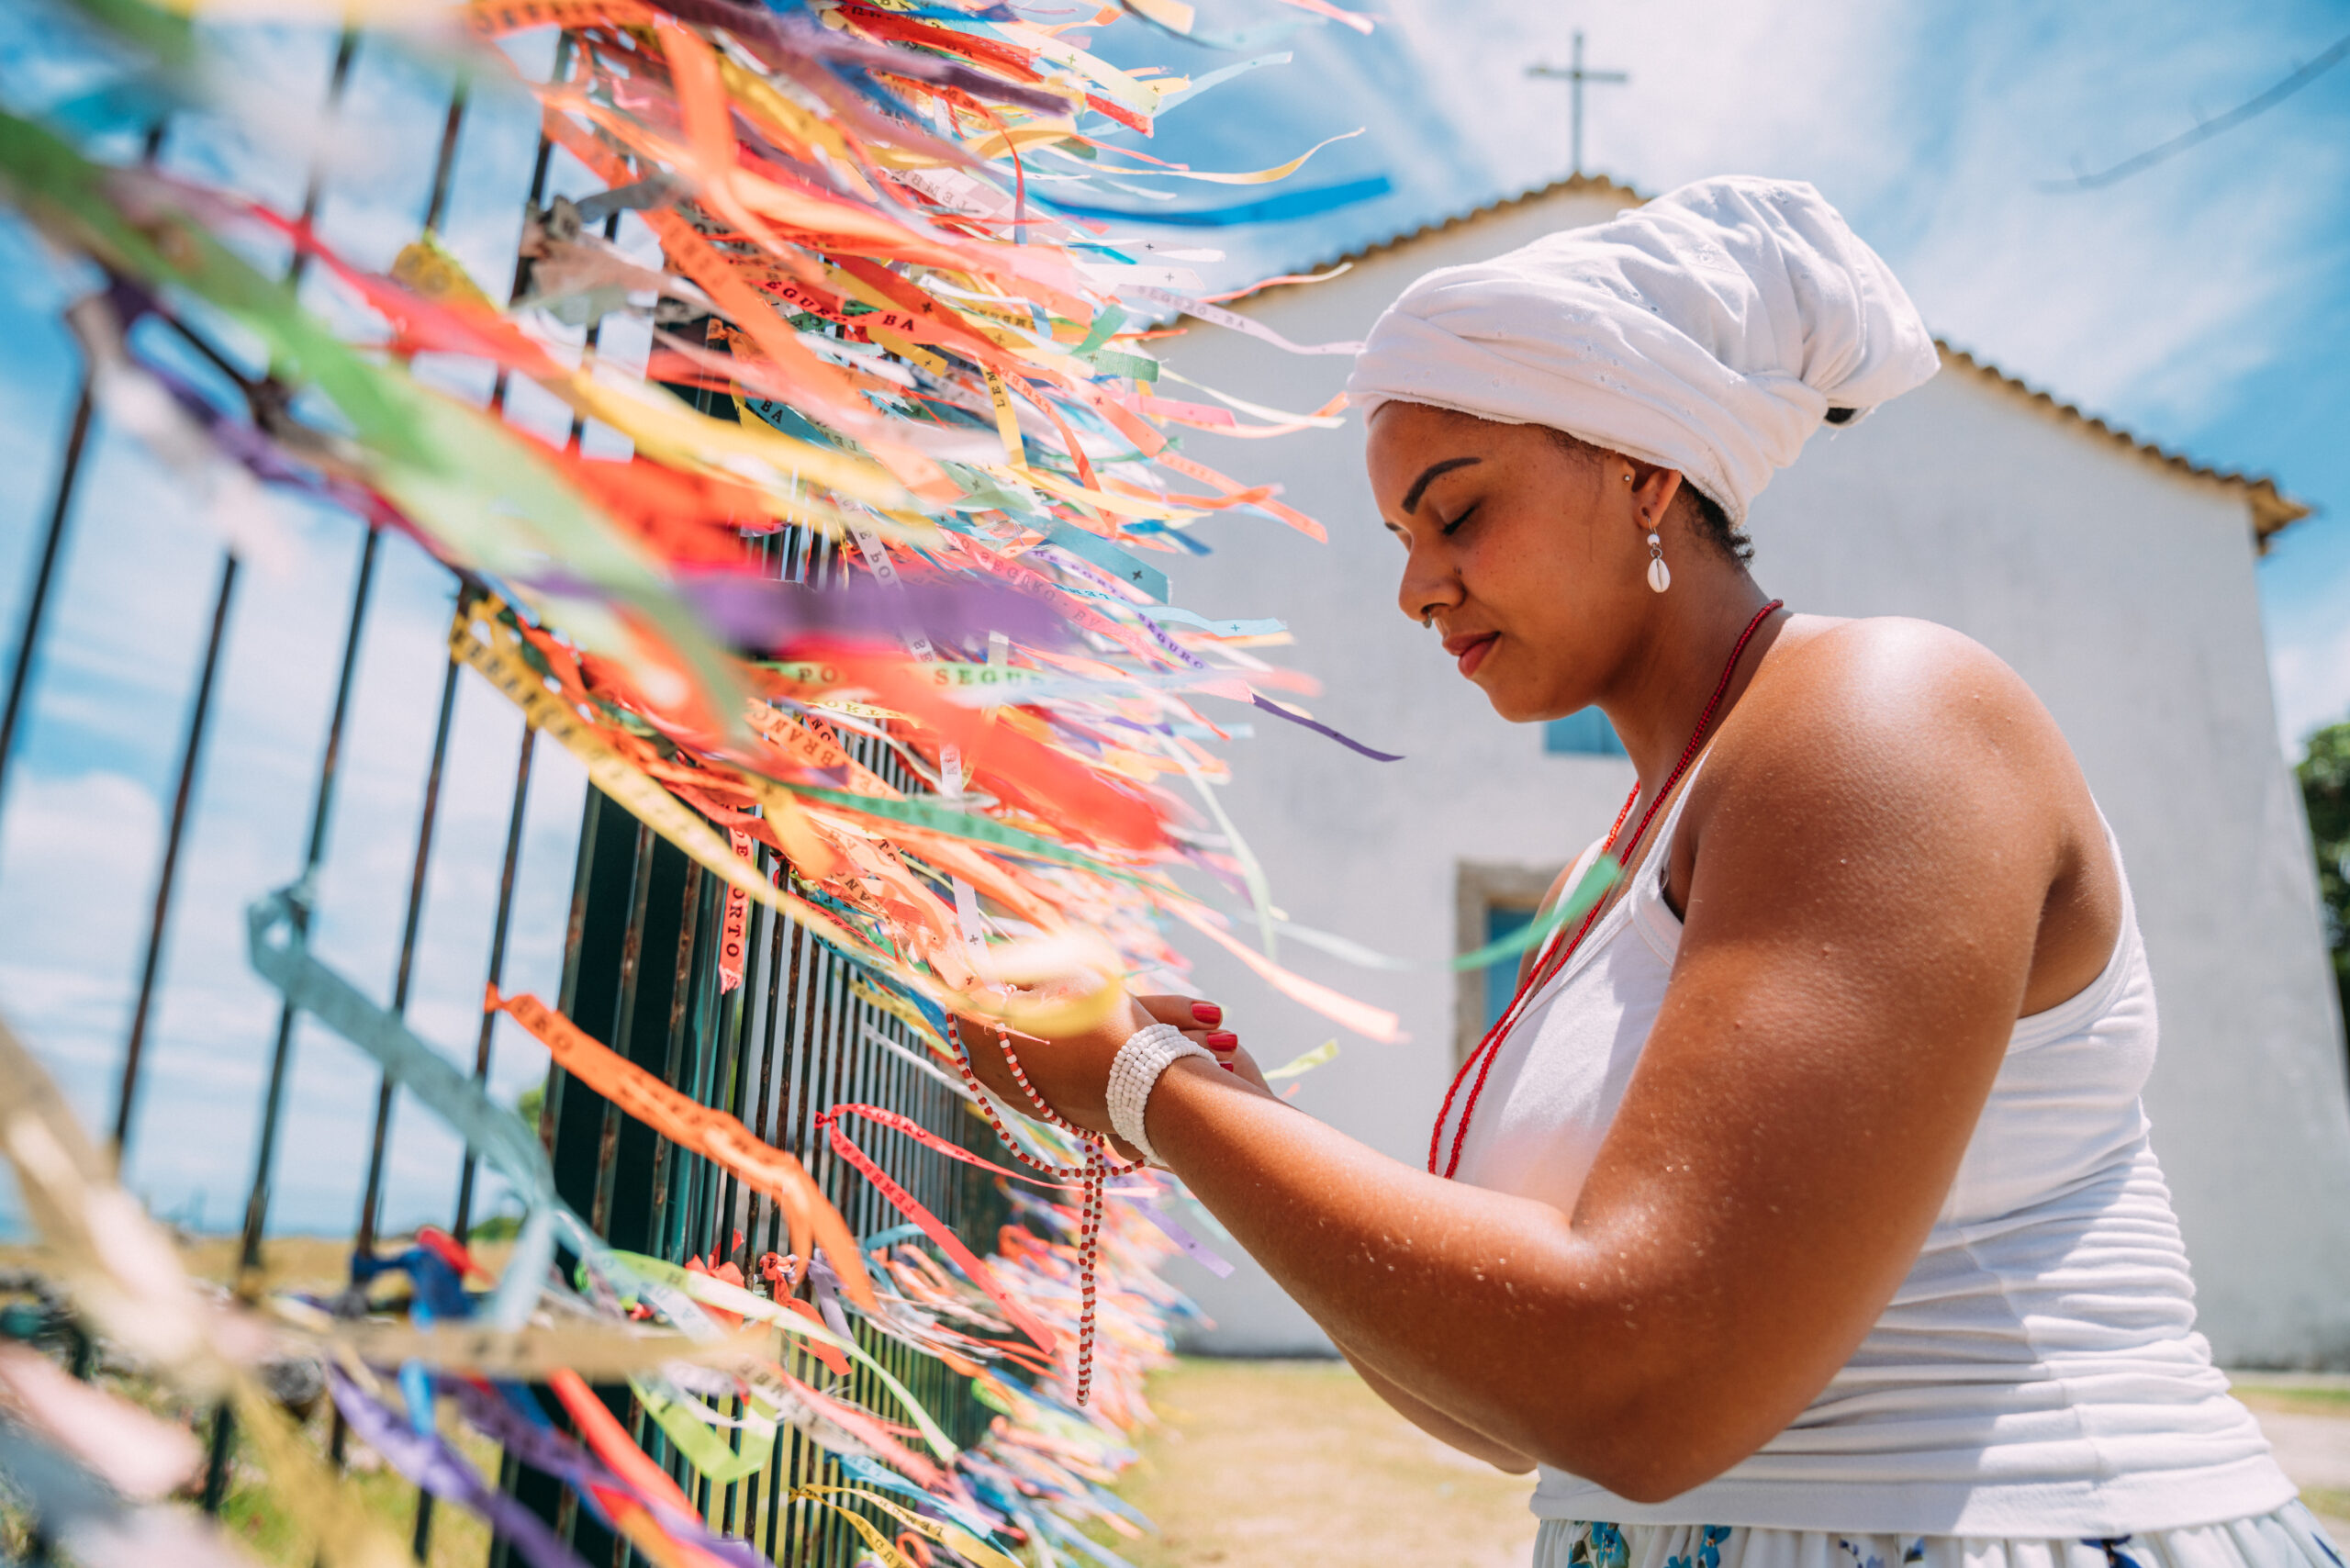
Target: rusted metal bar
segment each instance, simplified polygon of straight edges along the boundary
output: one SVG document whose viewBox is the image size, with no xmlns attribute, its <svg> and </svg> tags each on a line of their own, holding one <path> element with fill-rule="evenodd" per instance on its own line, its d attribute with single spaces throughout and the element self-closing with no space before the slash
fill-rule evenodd
<svg viewBox="0 0 2350 1568">
<path fill-rule="evenodd" d="M 629 1057 L 642 965 L 644 917 L 651 891 L 655 839 L 650 829 L 640 824 L 636 839 L 632 909 L 624 937 L 620 965 L 620 992 L 610 1047 L 624 1058 Z M 609 1236 L 621 1114 L 617 1105 L 604 1103 L 596 1157 L 596 1179 L 589 1224 L 599 1234 Z"/>
<path fill-rule="evenodd" d="M 687 866 L 671 978 L 665 1056 L 661 1075 L 665 1082 L 683 1088 L 690 1065 L 688 1026 L 691 1014 L 697 934 L 702 913 L 704 873 L 699 863 Z M 677 1167 L 690 1156 L 666 1138 L 655 1137 L 653 1157 L 652 1205 L 647 1227 L 649 1249 L 669 1255 L 688 1244 L 683 1224 L 688 1217 L 688 1204 L 672 1204 L 672 1180 L 681 1174 Z"/>
</svg>

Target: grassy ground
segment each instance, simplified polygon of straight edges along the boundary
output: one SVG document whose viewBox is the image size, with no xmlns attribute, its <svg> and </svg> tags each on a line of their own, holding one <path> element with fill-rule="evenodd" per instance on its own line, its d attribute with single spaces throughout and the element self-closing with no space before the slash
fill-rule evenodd
<svg viewBox="0 0 2350 1568">
<path fill-rule="evenodd" d="M 2253 1374 L 2232 1377 L 2232 1389 L 2237 1397 L 2255 1411 L 2350 1417 L 2350 1379 L 2274 1381 Z"/>
<path fill-rule="evenodd" d="M 308 1568 L 318 1561 L 316 1547 L 260 1484 L 260 1472 L 241 1455 L 221 1512 L 221 1529 L 240 1540 L 260 1562 L 287 1568 Z M 406 1544 L 413 1535 L 418 1491 L 353 1439 L 349 1446 L 351 1482 L 369 1513 L 395 1540 Z M 434 1510 L 431 1549 L 425 1568 L 477 1568 L 487 1561 L 490 1536 L 487 1524 L 464 1509 L 442 1505 Z M 442 1428 L 480 1472 L 495 1483 L 500 1456 L 497 1445 L 445 1421 Z M 322 1413 L 309 1423 L 309 1438 L 322 1450 L 328 1438 L 328 1417 Z"/>
<path fill-rule="evenodd" d="M 352 1245 L 349 1240 L 296 1235 L 267 1238 L 263 1249 L 263 1288 L 267 1291 L 307 1290 L 330 1294 L 347 1284 Z M 190 1272 L 197 1278 L 222 1283 L 233 1282 L 240 1241 L 236 1237 L 203 1237 L 183 1239 L 180 1255 Z M 475 1244 L 473 1254 L 491 1274 L 498 1273 L 512 1249 L 509 1241 L 492 1241 Z M 409 1237 L 390 1237 L 377 1242 L 378 1256 L 391 1255 L 411 1244 Z"/>
<path fill-rule="evenodd" d="M 261 1483 L 261 1473 L 240 1440 L 223 1505 L 220 1526 L 263 1564 L 309 1568 L 319 1561 L 315 1546 Z M 271 1238 L 264 1244 L 261 1284 L 263 1291 L 302 1290 L 330 1295 L 347 1284 L 351 1245 L 348 1240 L 295 1236 Z M 414 1529 L 417 1490 L 354 1439 L 346 1447 L 351 1483 L 369 1513 L 400 1543 L 408 1542 Z M 462 1508 L 437 1507 L 426 1568 L 477 1568 L 486 1559 L 490 1536 L 486 1525 Z M 239 1242 L 234 1237 L 180 1238 L 181 1260 L 196 1279 L 227 1286 L 235 1281 Z M 208 1437 L 208 1415 L 187 1407 L 145 1380 L 101 1372 L 100 1383 L 168 1418 L 185 1422 Z M 483 1474 L 495 1481 L 499 1449 L 444 1417 L 442 1429 Z M 325 1453 L 330 1437 L 330 1408 L 323 1399 L 305 1425 L 305 1437 L 316 1452 Z M 0 1552 L 12 1560 L 25 1549 L 20 1522 L 0 1507 Z M 0 1247 L 0 1267 L 41 1267 L 42 1256 L 36 1248 Z M 492 1271 L 501 1268 L 512 1244 L 500 1239 L 475 1249 Z M 408 1238 L 389 1238 L 379 1244 L 379 1252 L 392 1253 L 408 1245 Z"/>
<path fill-rule="evenodd" d="M 2323 1522 L 2338 1541 L 2350 1541 L 2350 1483 L 2339 1462 L 2323 1462 L 2305 1457 L 2308 1439 L 2300 1433 L 2287 1432 L 2275 1417 L 2328 1419 L 2350 1428 L 2350 1379 L 2335 1374 L 2269 1375 L 2249 1374 L 2232 1379 L 2234 1394 L 2264 1420 L 2269 1437 L 2277 1446 L 2277 1460 L 2300 1485 L 2301 1499 Z"/>
<path fill-rule="evenodd" d="M 316 1561 L 315 1551 L 258 1483 L 258 1473 L 241 1456 L 222 1513 L 222 1524 L 264 1562 L 303 1568 Z M 292 1236 L 269 1238 L 263 1249 L 263 1281 L 265 1291 L 297 1289 L 331 1294 L 347 1283 L 351 1245 L 348 1240 Z M 410 1539 L 416 1506 L 417 1490 L 354 1440 L 350 1444 L 352 1482 L 372 1514 L 400 1541 Z M 428 1568 L 476 1568 L 486 1560 L 489 1538 L 487 1527 L 466 1510 L 444 1506 L 436 1508 Z M 181 1254 L 192 1275 L 226 1284 L 234 1281 L 238 1241 L 230 1236 L 185 1240 Z M 495 1482 L 498 1461 L 498 1448 L 444 1418 L 442 1428 L 483 1473 Z M 492 1271 L 501 1267 L 511 1244 L 491 1241 L 476 1250 Z M 328 1441 L 330 1416 L 322 1408 L 309 1423 L 309 1438 L 322 1450 Z M 377 1250 L 387 1255 L 408 1245 L 407 1238 L 386 1238 Z"/>
<path fill-rule="evenodd" d="M 1189 1361 L 1155 1378 L 1150 1394 L 1162 1425 L 1142 1441 L 1142 1460 L 1121 1482 L 1118 1491 L 1160 1526 L 1160 1534 L 1112 1545 L 1139 1568 L 1291 1568 L 1302 1562 L 1398 1562 L 1417 1568 L 1520 1568 L 1528 1561 L 1537 1523 L 1526 1510 L 1532 1478 L 1504 1475 L 1427 1438 L 1386 1408 L 1342 1362 Z M 2350 1427 L 2350 1379 L 2251 1379 L 2237 1381 L 2237 1395 L 2263 1416 L 2330 1417 Z M 2350 1487 L 2313 1483 L 2322 1467 L 2294 1474 L 2307 1502 L 2340 1540 L 2350 1540 Z M 2288 1442 L 2278 1451 L 2289 1473 L 2301 1472 L 2303 1455 Z"/>
<path fill-rule="evenodd" d="M 1302 1562 L 1406 1562 L 1413 1568 L 1521 1568 L 1528 1560 L 1537 1525 L 1527 1507 L 1533 1479 L 1504 1475 L 1424 1436 L 1383 1406 L 1343 1362 L 1184 1361 L 1154 1378 L 1150 1395 L 1161 1423 L 1141 1441 L 1142 1456 L 1117 1490 L 1160 1527 L 1142 1540 L 1108 1540 L 1136 1568 L 1293 1568 Z M 2350 1541 L 2350 1377 L 2254 1376 L 2236 1380 L 2235 1393 L 2271 1422 L 2279 1459 L 2339 1540 Z M 308 1568 L 316 1556 L 240 1462 L 222 1523 L 265 1563 Z M 267 1244 L 265 1286 L 334 1291 L 347 1278 L 348 1243 L 286 1237 Z M 368 1454 L 354 1452 L 354 1483 L 375 1517 L 404 1541 L 412 1525 L 415 1491 Z M 438 1509 L 429 1568 L 475 1568 L 484 1558 L 487 1531 L 460 1509 Z M 196 1276 L 227 1283 L 233 1274 L 234 1242 L 207 1238 L 185 1246 L 183 1255 Z M 496 1474 L 496 1447 L 464 1437 L 459 1442 L 486 1474 Z M 323 1448 L 328 1425 L 322 1410 L 311 1421 L 311 1440 Z M 507 1243 L 482 1248 L 502 1263 Z M 20 1260 L 5 1248 L 0 1263 Z"/>
<path fill-rule="evenodd" d="M 1150 1395 L 1163 1425 L 1143 1443 L 1143 1459 L 1121 1482 L 1119 1492 L 1158 1524 L 1161 1533 L 1113 1546 L 1139 1568 L 1293 1568 L 1300 1562 L 1393 1562 L 1416 1568 L 1520 1568 L 1528 1559 L 1537 1524 L 1526 1508 L 1533 1478 L 1505 1475 L 1429 1439 L 1391 1412 L 1343 1362 L 1186 1361 L 1155 1379 Z"/>
<path fill-rule="evenodd" d="M 302 1290 L 330 1295 L 348 1284 L 351 1240 L 302 1235 L 268 1238 L 263 1243 L 261 1282 L 262 1291 Z M 177 1237 L 183 1266 L 197 1280 L 222 1284 L 234 1283 L 241 1240 L 235 1236 Z M 39 1248 L 24 1245 L 0 1245 L 0 1268 L 43 1268 L 44 1255 Z M 509 1239 L 475 1242 L 470 1250 L 490 1274 L 498 1274 L 512 1249 Z M 377 1254 L 387 1256 L 411 1245 L 411 1238 L 401 1236 L 382 1238 L 377 1245 Z"/>
</svg>

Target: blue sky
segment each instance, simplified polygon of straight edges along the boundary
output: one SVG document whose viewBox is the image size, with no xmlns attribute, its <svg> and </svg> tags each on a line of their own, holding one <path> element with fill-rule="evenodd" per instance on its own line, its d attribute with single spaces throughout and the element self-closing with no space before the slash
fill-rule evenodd
<svg viewBox="0 0 2350 1568">
<path fill-rule="evenodd" d="M 2268 472 L 2322 515 L 2290 531 L 2261 570 L 2285 739 L 2350 711 L 2350 442 L 2340 435 L 2350 382 L 2350 67 L 2242 129 L 2102 193 L 2052 195 L 2035 183 L 2119 161 L 2247 97 L 2350 28 L 2350 6 L 2090 0 L 2067 7 L 1692 0 L 1557 6 L 1476 0 L 1381 0 L 1374 35 L 1309 25 L 1275 45 L 1294 56 L 1172 111 L 1149 150 L 1208 168 L 1258 168 L 1358 126 L 1292 184 L 1386 175 L 1394 194 L 1307 223 L 1197 235 L 1230 253 L 1201 272 L 1223 283 L 1297 268 L 1540 184 L 1565 171 L 1563 89 L 1523 74 L 1586 29 L 1592 63 L 1630 71 L 1630 84 L 1593 92 L 1586 163 L 1649 192 L 1724 171 L 1810 179 L 1890 258 L 1940 332 L 2022 377 L 2207 463 Z M 222 543 L 200 502 L 206 476 L 170 473 L 100 423 L 31 716 L 0 817 L 0 1001 L 101 1126 L 111 1102 L 186 693 Z M 131 1180 L 161 1207 L 228 1222 L 241 1203 L 274 1008 L 240 951 L 242 903 L 295 874 L 358 534 L 350 521 L 285 503 L 260 519 L 278 541 L 277 566 L 248 573 L 187 863 Z M 340 131 L 317 117 L 329 40 L 319 30 L 268 27 L 232 36 L 242 118 L 175 134 L 167 161 L 293 206 L 307 152 L 329 159 L 325 231 L 362 264 L 384 266 L 419 221 L 446 84 L 409 61 L 364 52 Z M 404 543 L 390 542 L 321 907 L 320 946 L 362 984 L 387 992 L 440 664 L 447 581 Z M 56 312 L 88 280 L 0 223 L 0 626 L 15 626 L 79 364 Z M 517 731 L 511 712 L 470 681 L 459 720 L 412 1018 L 428 1037 L 467 1056 Z M 354 1213 L 374 1074 L 346 1046 L 305 1030 L 279 1214 L 289 1226 L 339 1228 Z M 526 104 L 485 89 L 462 144 L 449 238 L 484 279 L 503 277 L 518 227 L 533 120 Z M 512 978 L 547 992 L 554 986 L 581 781 L 565 759 L 541 748 Z M 70 95 L 76 80 L 44 15 L 0 6 L 0 100 L 36 106 Z M 396 1124 L 390 1221 L 447 1218 L 454 1145 L 413 1111 Z M 1115 59 L 1196 73 L 1231 60 L 1127 25 L 1102 30 L 1095 47 Z M 508 1096 L 543 1071 L 543 1056 L 507 1032 L 497 1082 Z M 1259 26 L 1293 14 L 1262 0 L 1211 0 L 1203 23 Z M 595 188 L 558 158 L 556 190 Z M 1172 207 L 1218 199 L 1194 185 Z"/>
<path fill-rule="evenodd" d="M 2286 533 L 2261 571 L 2284 738 L 2350 711 L 2350 64 L 2243 126 L 2107 190 L 2058 194 L 2038 183 L 2106 167 L 2245 100 L 2350 30 L 2350 5 L 2087 0 L 2063 7 L 1943 1 L 1892 6 L 1839 0 L 1628 0 L 1561 5 L 1468 0 L 1375 0 L 1384 25 L 1371 37 L 1312 28 L 1287 41 L 1296 59 L 1226 85 L 1169 114 L 1151 150 L 1208 167 L 1247 167 L 1359 125 L 1367 134 L 1324 151 L 1300 183 L 1385 173 L 1396 194 L 1294 230 L 1239 230 L 1225 273 L 1286 270 L 1555 179 L 1568 164 L 1564 85 L 1526 78 L 1527 64 L 1566 60 L 1572 30 L 1586 32 L 1589 63 L 1628 71 L 1629 84 L 1589 89 L 1585 164 L 1650 193 L 1720 172 L 1802 178 L 1818 185 L 1895 266 L 1939 333 L 2023 378 L 2204 463 L 2268 473 L 2320 514 Z M 1207 53 L 1114 31 L 1120 59 L 1207 62 Z"/>
<path fill-rule="evenodd" d="M 217 473 L 167 470 L 101 414 L 90 442 L 26 725 L 0 808 L 0 1002 L 94 1127 L 109 1128 L 179 747 L 225 542 L 204 498 Z M 242 909 L 298 874 L 362 535 L 349 517 L 283 499 L 236 522 L 272 544 L 249 555 L 236 600 L 174 909 L 126 1176 L 157 1210 L 217 1229 L 235 1225 L 243 1206 L 278 1001 L 245 963 Z M 390 993 L 445 655 L 452 578 L 405 540 L 383 542 L 317 905 L 316 950 L 374 995 Z M 291 210 L 301 198 L 301 148 L 330 147 L 337 171 L 320 220 L 330 241 L 379 267 L 413 234 L 425 202 L 446 82 L 391 52 L 363 52 L 351 82 L 346 135 L 326 140 L 313 116 L 332 39 L 312 28 L 258 28 L 227 39 L 234 70 L 275 90 L 253 94 L 245 124 L 180 123 L 164 150 L 167 168 L 250 189 Z M 506 700 L 471 678 L 461 683 L 408 1015 L 417 1030 L 470 1065 L 520 726 Z M 57 315 L 91 279 L 45 253 L 19 225 L 0 225 L 0 619 L 13 639 L 79 375 L 80 357 Z M 358 1209 L 376 1072 L 357 1051 L 305 1020 L 298 1029 L 273 1214 L 279 1229 L 347 1231 Z M 554 995 L 584 780 L 559 747 L 537 747 L 507 984 Z M 536 126 L 526 104 L 486 93 L 468 126 L 449 230 L 487 277 L 509 265 Z M 386 1217 L 394 1226 L 450 1222 L 462 1147 L 412 1105 L 394 1120 Z M 0 9 L 0 79 L 9 95 L 69 92 L 72 78 L 36 15 Z M 544 1076 L 544 1052 L 501 1018 L 492 1086 L 506 1100 Z"/>
</svg>

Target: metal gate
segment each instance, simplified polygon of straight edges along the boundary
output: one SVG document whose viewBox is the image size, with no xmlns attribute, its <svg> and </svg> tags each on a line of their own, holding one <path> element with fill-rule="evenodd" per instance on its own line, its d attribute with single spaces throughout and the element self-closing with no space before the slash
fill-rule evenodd
<svg viewBox="0 0 2350 1568">
<path fill-rule="evenodd" d="M 190 969 L 188 946 L 266 888 L 291 879 L 317 889 L 320 911 L 397 912 L 386 1001 L 395 1014 L 416 1007 L 432 931 L 445 924 L 476 933 L 470 974 L 443 991 L 511 983 L 527 919 L 517 888 L 557 850 L 547 825 L 579 812 L 559 968 L 560 1008 L 618 1052 L 800 1157 L 860 1234 L 886 1224 L 876 1193 L 809 1137 L 813 1114 L 840 1099 L 886 1104 L 957 1143 L 985 1133 L 946 1087 L 884 1042 L 908 1043 L 906 1025 L 850 991 L 848 964 L 797 926 L 752 906 L 740 986 L 722 991 L 719 946 L 726 889 L 577 778 L 566 760 L 509 720 L 502 758 L 460 745 L 470 687 L 454 661 L 381 626 L 394 587 L 408 621 L 430 621 L 426 578 L 438 575 L 444 622 L 472 590 L 409 547 L 348 519 L 318 518 L 308 543 L 347 562 L 330 618 L 312 614 L 304 648 L 333 669 L 298 788 L 272 790 L 243 736 L 223 758 L 223 729 L 276 670 L 235 655 L 252 622 L 288 614 L 283 588 L 258 597 L 241 548 L 219 548 L 200 573 L 185 558 L 140 562 L 118 494 L 128 464 L 84 366 L 73 381 L 14 375 L 20 402 L 61 426 L 54 448 L 19 453 L 18 507 L 0 518 L 0 544 L 23 560 L 0 726 L 0 829 L 42 885 L 0 903 L 16 928 L 0 948 L 31 943 L 58 868 L 118 892 L 71 935 L 119 974 L 95 988 L 119 1025 L 82 1029 L 55 1058 L 90 1124 L 108 1130 L 134 1188 L 157 1120 L 203 1114 L 154 1072 L 173 1049 L 173 987 L 226 980 Z M 699 1254 L 744 1262 L 785 1245 L 774 1208 L 696 1154 L 674 1148 L 557 1070 L 545 1087 L 542 1126 L 564 1197 L 618 1245 L 679 1262 Z M 258 1090 L 249 1126 L 179 1127 L 214 1162 L 242 1157 L 230 1274 L 252 1282 L 287 1238 L 288 1143 L 304 1130 L 298 1080 L 325 1064 L 339 1094 L 364 1096 L 364 1139 L 300 1160 L 300 1180 L 348 1182 L 358 1193 L 343 1248 L 373 1249 L 384 1226 L 399 1132 L 398 1094 L 282 1004 L 241 1047 Z M 792 1432 L 762 1475 L 695 1498 L 723 1530 L 751 1537 L 776 1561 L 845 1564 L 860 1550 L 842 1517 L 784 1497 L 833 1462 Z M 420 785 L 407 820 L 352 819 L 353 754 L 375 717 L 367 693 L 391 666 L 438 687 L 430 722 L 389 755 Z M 70 794 L 76 780 L 135 777 L 144 767 L 157 788 L 152 853 L 134 890 L 118 843 L 55 843 L 28 790 Z M 149 663 L 143 682 L 112 690 L 112 728 L 84 714 L 91 638 L 104 639 L 109 595 L 129 598 L 197 629 L 184 656 Z M 988 1178 L 895 1139 L 873 1154 L 894 1179 L 985 1253 L 1009 1211 Z M 293 857 L 258 885 L 190 887 L 221 813 L 205 808 L 232 794 L 281 827 Z M 979 1436 L 991 1414 L 940 1362 L 868 1332 L 867 1348 L 940 1417 L 958 1443 Z M 559 1482 L 508 1462 L 502 1484 L 562 1529 L 591 1562 L 634 1561 L 632 1550 L 582 1515 Z M 417 143 L 428 194 L 414 218 L 427 230 L 443 224 L 472 117 L 464 83 L 449 90 L 437 136 Z M 460 787 L 476 802 L 496 791 L 505 828 L 487 861 L 452 877 L 447 802 Z M 196 370 L 254 388 L 269 367 L 197 325 L 173 319 L 176 353 Z M 777 576 L 821 583 L 835 566 L 829 542 L 789 529 L 767 544 Z M 213 1418 L 206 1506 L 236 1505 L 235 1431 L 225 1413 Z M 347 31 L 334 44 L 319 88 L 340 102 L 370 66 L 366 39 Z M 483 1221 L 486 1187 L 468 1152 L 444 1224 L 462 1241 Z M 695 1477 L 621 1388 L 599 1392 L 681 1483 Z M 886 746 L 849 736 L 856 758 L 909 794 L 921 789 Z M 461 1039 L 477 1080 L 497 1076 L 495 1014 Z M 413 1536 L 419 1560 L 445 1561 L 430 1497 L 415 1497 Z M 523 200 L 542 204 L 550 193 L 550 149 L 540 140 Z M 313 168 L 299 197 L 306 220 L 331 199 L 331 182 Z M 157 122 L 136 155 L 169 160 L 175 128 Z M 37 1042 L 64 1027 L 38 1003 L 18 1020 Z M 43 315 L 19 295 L 11 332 L 36 334 Z M 201 1205 L 180 1217 L 199 1242 L 213 1230 Z M 861 1370 L 849 1396 L 880 1397 Z M 380 735 L 367 778 L 386 766 Z M 51 1319 L 24 1332 L 72 1331 Z"/>
</svg>

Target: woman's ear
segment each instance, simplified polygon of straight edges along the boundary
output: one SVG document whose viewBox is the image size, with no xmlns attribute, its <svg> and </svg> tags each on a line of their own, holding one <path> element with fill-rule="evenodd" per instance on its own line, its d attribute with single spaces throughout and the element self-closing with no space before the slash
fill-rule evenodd
<svg viewBox="0 0 2350 1568">
<path fill-rule="evenodd" d="M 1682 477 L 1678 471 L 1618 456 L 1610 463 L 1623 465 L 1617 476 L 1628 492 L 1633 518 L 1642 533 L 1660 531 L 1673 501 L 1681 490 Z"/>
</svg>

